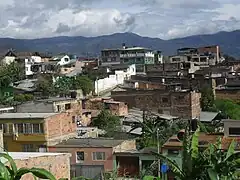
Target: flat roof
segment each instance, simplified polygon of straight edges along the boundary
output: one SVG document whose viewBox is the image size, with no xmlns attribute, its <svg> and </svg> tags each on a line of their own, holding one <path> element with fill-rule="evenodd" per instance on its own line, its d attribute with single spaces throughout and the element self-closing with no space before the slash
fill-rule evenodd
<svg viewBox="0 0 240 180">
<path fill-rule="evenodd" d="M 88 148 L 109 148 L 114 147 L 120 144 L 126 140 L 106 139 L 108 138 L 78 138 L 80 139 L 75 138 L 73 139 L 69 139 L 63 142 L 53 146 L 54 147 L 71 147 Z"/>
<path fill-rule="evenodd" d="M 76 100 L 74 98 L 64 97 L 53 97 L 46 99 L 42 99 L 36 100 L 39 102 L 52 102 L 63 101 Z"/>
<path fill-rule="evenodd" d="M 60 114 L 58 113 L 2 113 L 4 114 L 0 114 L 0 119 L 27 119 L 25 118 L 30 119 L 40 119 L 45 118 L 56 115 L 56 114 Z"/>
</svg>

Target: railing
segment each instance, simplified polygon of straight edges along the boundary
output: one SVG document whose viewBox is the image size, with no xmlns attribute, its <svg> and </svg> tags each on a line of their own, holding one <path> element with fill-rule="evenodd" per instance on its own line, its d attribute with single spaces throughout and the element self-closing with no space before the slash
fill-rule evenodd
<svg viewBox="0 0 240 180">
<path fill-rule="evenodd" d="M 134 53 L 130 54 L 120 54 L 121 59 L 122 58 L 129 57 L 144 57 L 145 55 L 145 53 Z"/>
</svg>

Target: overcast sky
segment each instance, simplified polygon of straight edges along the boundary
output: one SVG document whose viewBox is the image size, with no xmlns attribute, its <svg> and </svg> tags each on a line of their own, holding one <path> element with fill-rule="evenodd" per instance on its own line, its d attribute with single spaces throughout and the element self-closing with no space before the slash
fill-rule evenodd
<svg viewBox="0 0 240 180">
<path fill-rule="evenodd" d="M 228 31 L 240 29 L 240 13 L 237 12 L 240 8 L 240 0 L 0 0 L 0 37 L 30 38 L 35 38 L 57 36 L 61 35 L 72 36 L 95 36 L 115 33 L 118 32 L 133 32 L 143 36 L 156 37 L 167 39 L 192 35 L 199 34 L 214 33 L 220 31 Z"/>
</svg>

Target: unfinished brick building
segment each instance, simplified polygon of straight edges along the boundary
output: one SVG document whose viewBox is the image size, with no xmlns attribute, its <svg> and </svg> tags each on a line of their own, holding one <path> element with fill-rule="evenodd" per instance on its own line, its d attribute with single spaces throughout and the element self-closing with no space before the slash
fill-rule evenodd
<svg viewBox="0 0 240 180">
<path fill-rule="evenodd" d="M 131 89 L 127 89 L 124 91 L 113 91 L 111 92 L 111 96 L 113 99 L 126 102 L 130 108 L 134 107 L 142 109 L 147 109 L 164 114 L 175 116 L 186 119 L 190 119 L 199 118 L 201 110 L 200 106 L 200 102 L 201 94 L 197 92 L 188 90 L 181 91 L 177 91 L 151 90 L 141 90 Z"/>
</svg>

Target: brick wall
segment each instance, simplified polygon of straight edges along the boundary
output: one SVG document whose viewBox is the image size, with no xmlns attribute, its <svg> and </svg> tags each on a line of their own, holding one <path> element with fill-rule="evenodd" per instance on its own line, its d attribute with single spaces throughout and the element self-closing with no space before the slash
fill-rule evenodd
<svg viewBox="0 0 240 180">
<path fill-rule="evenodd" d="M 171 92 L 160 90 L 151 90 L 153 91 L 147 90 L 139 90 L 137 91 L 132 90 L 128 91 L 112 92 L 112 98 L 126 102 L 130 108 L 132 107 L 136 107 L 141 109 L 146 108 L 150 109 L 150 110 L 165 114 L 167 114 L 180 117 L 189 119 L 190 118 L 196 118 L 192 116 L 194 116 L 199 113 L 200 107 L 200 94 L 198 93 L 193 92 L 191 93 L 187 91 L 185 92 Z"/>
<path fill-rule="evenodd" d="M 216 99 L 227 99 L 225 100 L 229 99 L 236 102 L 240 102 L 240 90 L 220 90 L 216 89 L 215 91 L 216 95 Z"/>
<path fill-rule="evenodd" d="M 73 121 L 73 113 L 67 112 L 69 113 L 63 113 L 52 116 L 46 119 L 46 123 L 45 127 L 47 134 L 48 145 L 57 144 L 62 141 L 62 140 L 71 138 L 76 136 L 76 123 L 77 122 Z"/>
<path fill-rule="evenodd" d="M 45 156 L 33 157 L 26 159 L 14 159 L 15 162 L 17 166 L 17 168 L 23 168 L 21 167 L 30 168 L 34 167 L 37 168 L 43 168 L 51 172 L 56 178 L 57 179 L 62 178 L 66 178 L 70 179 L 70 155 L 68 154 L 61 154 L 59 155 L 53 155 L 49 156 L 47 155 Z M 20 179 L 23 180 L 34 180 L 34 179 L 31 174 L 26 174 Z"/>
</svg>

